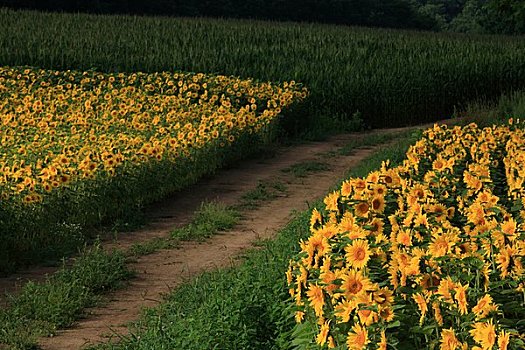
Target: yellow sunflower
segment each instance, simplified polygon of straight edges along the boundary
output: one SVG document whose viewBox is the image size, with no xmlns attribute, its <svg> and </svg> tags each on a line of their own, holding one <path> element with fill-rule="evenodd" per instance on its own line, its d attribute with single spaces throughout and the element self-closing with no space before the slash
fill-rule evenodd
<svg viewBox="0 0 525 350">
<path fill-rule="evenodd" d="M 369 343 L 368 334 L 367 329 L 356 323 L 352 328 L 351 332 L 348 333 L 347 340 L 347 345 L 350 350 L 361 350 L 366 349 L 366 347 Z"/>
<path fill-rule="evenodd" d="M 393 291 L 392 291 L 387 287 L 383 287 L 373 293 L 373 301 L 377 303 L 378 305 L 383 306 L 388 306 L 392 304 L 394 299 L 393 296 Z"/>
<path fill-rule="evenodd" d="M 354 296 L 362 292 L 367 291 L 373 290 L 373 283 L 366 277 L 365 277 L 361 271 L 351 270 L 342 276 L 342 281 L 341 288 L 345 294 L 345 295 L 350 301 L 353 295 Z"/>
<path fill-rule="evenodd" d="M 455 289 L 455 293 L 454 298 L 457 302 L 458 308 L 461 314 L 464 315 L 468 313 L 467 306 L 468 306 L 467 301 L 466 295 L 466 291 L 468 287 L 468 284 L 462 285 L 458 283 L 458 284 Z"/>
<path fill-rule="evenodd" d="M 317 233 L 309 237 L 306 247 L 306 252 L 312 257 L 316 254 L 318 256 L 322 256 L 330 252 L 331 248 L 327 238 L 321 233 Z"/>
<path fill-rule="evenodd" d="M 353 243 L 345 248 L 346 255 L 345 256 L 347 261 L 353 268 L 360 269 L 364 268 L 368 262 L 370 257 L 370 253 L 369 246 L 367 241 L 362 239 L 357 239 L 352 242 Z"/>
<path fill-rule="evenodd" d="M 508 345 L 510 341 L 510 334 L 502 330 L 498 335 L 498 346 L 499 350 L 507 350 Z"/>
<path fill-rule="evenodd" d="M 338 207 L 339 193 L 336 191 L 334 191 L 327 196 L 325 197 L 324 202 L 326 206 L 326 209 L 330 211 L 337 211 L 339 210 Z"/>
<path fill-rule="evenodd" d="M 349 197 L 351 195 L 352 191 L 352 183 L 348 180 L 346 181 L 344 181 L 341 187 L 341 196 L 345 197 Z"/>
<path fill-rule="evenodd" d="M 350 314 L 356 309 L 357 305 L 354 300 L 350 301 L 349 301 L 344 298 L 343 299 L 340 303 L 335 306 L 335 316 L 341 319 L 341 322 L 345 323 L 350 321 Z"/>
<path fill-rule="evenodd" d="M 367 217 L 369 212 L 370 207 L 368 203 L 366 202 L 359 202 L 361 203 L 356 204 L 354 208 L 354 211 L 357 216 L 362 217 Z"/>
<path fill-rule="evenodd" d="M 473 337 L 474 341 L 481 345 L 482 350 L 490 350 L 494 345 L 496 341 L 496 337 L 495 326 L 490 322 L 477 322 L 473 324 L 473 329 L 469 331 L 470 335 Z"/>
<path fill-rule="evenodd" d="M 497 305 L 494 305 L 493 302 L 492 297 L 488 294 L 485 295 L 485 296 L 480 299 L 476 305 L 472 308 L 472 312 L 475 314 L 477 319 L 485 318 L 491 311 L 493 311 L 497 310 Z"/>
<path fill-rule="evenodd" d="M 314 228 L 317 226 L 322 224 L 322 221 L 323 219 L 321 214 L 315 207 L 312 211 L 312 213 L 310 219 L 310 228 Z"/>
<path fill-rule="evenodd" d="M 380 195 L 377 195 L 372 199 L 371 204 L 371 209 L 375 212 L 381 213 L 384 211 L 385 205 L 385 201 L 384 196 Z"/>
<path fill-rule="evenodd" d="M 453 328 L 449 328 L 451 329 L 443 329 L 441 332 L 440 346 L 440 350 L 455 350 L 459 348 L 460 347 L 460 343 L 456 336 Z"/>
<path fill-rule="evenodd" d="M 324 299 L 324 295 L 323 288 L 313 284 L 309 284 L 309 287 L 307 293 L 308 299 L 310 303 L 310 304 L 314 309 L 316 316 L 320 317 L 323 313 L 323 308 L 325 303 Z"/>
<path fill-rule="evenodd" d="M 326 343 L 329 331 L 330 330 L 329 326 L 330 320 L 326 321 L 321 325 L 320 330 L 316 338 L 317 345 L 318 344 L 322 346 Z"/>
<path fill-rule="evenodd" d="M 419 311 L 421 314 L 420 320 L 420 324 L 422 324 L 426 314 L 428 310 L 427 301 L 425 297 L 420 293 L 418 293 L 412 296 L 418 307 Z"/>
</svg>

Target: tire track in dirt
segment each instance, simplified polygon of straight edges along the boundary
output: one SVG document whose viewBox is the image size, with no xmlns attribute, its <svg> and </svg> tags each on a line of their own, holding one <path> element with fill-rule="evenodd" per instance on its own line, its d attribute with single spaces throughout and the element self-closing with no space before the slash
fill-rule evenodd
<svg viewBox="0 0 525 350">
<path fill-rule="evenodd" d="M 214 236 L 202 243 L 192 242 L 184 242 L 179 249 L 164 250 L 140 258 L 130 267 L 137 271 L 137 277 L 132 280 L 127 288 L 111 294 L 110 299 L 104 307 L 91 309 L 88 317 L 80 321 L 72 328 L 58 332 L 54 337 L 42 339 L 39 345 L 44 349 L 79 349 L 83 347 L 112 339 L 119 340 L 117 335 L 127 333 L 126 324 L 138 318 L 143 308 L 154 306 L 172 289 L 196 275 L 205 271 L 234 264 L 236 259 L 242 251 L 253 246 L 258 239 L 270 238 L 289 221 L 292 210 L 303 210 L 307 208 L 307 204 L 324 195 L 328 188 L 343 177 L 346 171 L 372 153 L 373 149 L 360 149 L 350 156 L 335 157 L 330 159 L 331 170 L 316 173 L 304 178 L 291 180 L 288 184 L 288 195 L 266 203 L 254 210 L 244 213 L 242 222 L 232 230 Z M 252 180 L 262 180 L 261 176 L 272 173 L 273 178 L 283 178 L 280 170 L 295 163 L 299 160 L 315 159 L 315 153 L 331 150 L 326 148 L 326 143 L 321 151 L 316 144 L 294 150 L 267 167 L 268 173 L 261 173 L 252 168 L 246 179 L 228 176 L 235 184 L 236 191 L 227 192 L 225 197 L 219 196 L 218 200 L 225 202 L 234 201 L 232 193 L 240 194 L 256 185 Z M 164 217 L 171 212 L 166 207 L 176 210 L 177 206 L 167 206 L 163 208 Z M 237 191 L 237 186 L 244 188 L 244 184 L 249 185 L 242 191 Z M 337 147 L 337 141 L 330 145 Z"/>
<path fill-rule="evenodd" d="M 162 250 L 139 258 L 130 267 L 138 273 L 125 289 L 119 290 L 108 295 L 103 306 L 87 310 L 85 318 L 80 320 L 70 329 L 58 331 L 53 337 L 41 339 L 39 345 L 44 349 L 79 349 L 87 345 L 118 338 L 117 334 L 125 334 L 126 324 L 138 318 L 143 308 L 154 306 L 173 288 L 204 271 L 233 264 L 242 251 L 252 246 L 257 239 L 272 237 L 276 231 L 289 222 L 291 210 L 303 210 L 307 208 L 307 204 L 324 195 L 333 184 L 344 176 L 345 172 L 371 153 L 373 149 L 360 149 L 350 156 L 337 156 L 325 159 L 331 164 L 329 170 L 316 173 L 304 178 L 295 178 L 280 171 L 299 162 L 318 160 L 320 154 L 336 150 L 350 142 L 358 140 L 363 134 L 345 134 L 332 137 L 322 142 L 314 142 L 282 148 L 271 158 L 244 161 L 232 168 L 219 171 L 214 176 L 200 181 L 195 185 L 147 208 L 146 212 L 149 222 L 144 228 L 130 233 L 120 233 L 116 239 L 103 241 L 103 247 L 125 249 L 138 242 L 142 242 L 158 237 L 166 237 L 173 229 L 189 223 L 195 211 L 203 201 L 217 200 L 227 205 L 237 204 L 244 193 L 255 188 L 260 181 L 276 181 L 287 182 L 287 196 L 278 198 L 243 214 L 243 219 L 233 230 L 216 235 L 202 243 L 194 242 L 184 242 L 177 249 Z M 37 267 L 0 280 L 0 292 L 15 293 L 27 280 L 40 281 L 45 279 L 45 275 L 53 272 L 55 268 Z M 374 132 L 390 132 L 402 129 L 391 129 Z"/>
<path fill-rule="evenodd" d="M 361 138 L 364 134 L 352 133 L 335 136 L 321 142 L 311 142 L 277 149 L 276 154 L 268 158 L 261 158 L 242 161 L 235 166 L 217 171 L 215 175 L 200 180 L 197 184 L 190 187 L 151 205 L 146 208 L 146 216 L 148 224 L 144 227 L 130 232 L 119 233 L 115 236 L 108 234 L 102 238 L 102 246 L 110 250 L 114 248 L 125 249 L 139 242 L 144 242 L 159 237 L 164 237 L 173 229 L 188 224 L 194 213 L 204 201 L 217 200 L 227 205 L 233 205 L 239 202 L 242 195 L 256 187 L 259 181 L 264 181 L 280 173 L 282 169 L 299 162 L 315 159 L 317 154 L 326 152 L 339 148 L 352 141 Z M 0 278 L 0 307 L 5 307 L 7 302 L 5 294 L 16 294 L 27 281 L 39 282 L 45 280 L 46 276 L 55 272 L 59 268 L 54 266 L 37 266 L 20 271 L 7 277 Z M 386 129 L 373 132 L 388 132 L 402 129 Z"/>
</svg>

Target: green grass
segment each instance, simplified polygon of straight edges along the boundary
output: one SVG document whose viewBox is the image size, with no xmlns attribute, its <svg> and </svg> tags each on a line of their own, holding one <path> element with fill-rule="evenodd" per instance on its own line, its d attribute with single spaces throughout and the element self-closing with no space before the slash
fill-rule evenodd
<svg viewBox="0 0 525 350">
<path fill-rule="evenodd" d="M 412 130 L 407 130 L 403 131 L 391 132 L 380 133 L 366 134 L 361 137 L 357 137 L 353 140 L 347 143 L 336 151 L 337 154 L 347 156 L 353 154 L 355 150 L 361 147 L 370 147 L 389 142 L 397 139 L 401 139 L 405 138 L 410 135 L 415 131 Z"/>
<path fill-rule="evenodd" d="M 156 238 L 143 242 L 135 243 L 130 247 L 127 253 L 131 256 L 137 257 L 146 255 L 151 254 L 159 250 L 164 249 L 169 249 L 174 248 L 178 246 L 178 240 L 168 239 L 161 237 L 156 237 Z"/>
<path fill-rule="evenodd" d="M 100 300 L 100 295 L 110 290 L 118 288 L 124 281 L 133 275 L 126 266 L 126 259 L 123 253 L 117 251 L 111 252 L 105 252 L 99 245 L 95 245 L 82 253 L 71 266 L 66 266 L 42 283 L 27 282 L 18 296 L 9 298 L 9 307 L 5 309 L 0 309 L 0 344 L 8 344 L 10 349 L 34 349 L 37 337 L 51 334 L 57 329 L 69 326 L 82 315 L 82 311 L 87 307 L 92 306 Z"/>
<path fill-rule="evenodd" d="M 131 333 L 118 344 L 106 344 L 96 349 L 259 349 L 291 349 L 292 336 L 294 328 L 293 316 L 288 309 L 288 294 L 284 275 L 290 258 L 299 251 L 299 240 L 306 237 L 309 230 L 308 225 L 309 211 L 296 214 L 294 219 L 280 231 L 277 239 L 264 241 L 262 249 L 248 252 L 243 264 L 234 268 L 225 269 L 203 274 L 189 283 L 181 286 L 168 296 L 167 300 L 156 308 L 147 310 L 143 317 L 130 329 Z M 362 176 L 379 167 L 384 159 L 391 158 L 394 163 L 403 159 L 407 148 L 418 136 L 417 132 L 410 135 L 400 136 L 396 144 L 375 153 L 350 172 L 348 176 Z M 321 201 L 317 201 L 314 206 L 322 206 Z"/>
<path fill-rule="evenodd" d="M 312 91 L 307 103 L 289 112 L 283 122 L 288 131 L 314 134 L 322 129 L 338 130 L 358 127 L 362 120 L 366 125 L 377 127 L 421 123 L 443 118 L 470 101 L 478 99 L 496 99 L 502 92 L 525 87 L 525 70 L 523 66 L 525 43 L 521 37 L 484 36 L 361 28 L 314 24 L 278 23 L 241 20 L 224 20 L 123 16 L 101 16 L 78 14 L 54 14 L 0 9 L 0 65 L 28 65 L 56 69 L 96 69 L 104 71 L 170 71 L 177 70 L 235 75 L 267 81 L 295 80 L 303 83 Z"/>
<path fill-rule="evenodd" d="M 318 161 L 305 161 L 303 162 L 297 163 L 289 167 L 281 170 L 284 172 L 290 174 L 295 177 L 302 178 L 306 177 L 313 173 L 325 171 L 329 170 L 329 166 L 327 163 Z"/>
<path fill-rule="evenodd" d="M 202 275 L 190 284 L 182 286 L 164 305 L 170 310 L 177 309 L 176 313 L 165 316 L 174 320 L 187 314 L 191 317 L 176 321 L 180 326 L 181 343 L 170 343 L 168 348 L 172 346 L 189 346 L 196 349 L 211 348 L 214 341 L 224 339 L 219 348 L 229 349 L 276 348 L 280 343 L 285 344 L 290 330 L 293 325 L 287 315 L 285 303 L 287 296 L 283 282 L 283 269 L 292 253 L 298 249 L 296 242 L 307 233 L 308 212 L 302 212 L 286 227 L 275 241 L 263 241 L 258 244 L 264 250 L 248 252 L 246 263 L 237 269 L 226 270 Z M 11 297 L 9 307 L 0 311 L 0 349 L 4 343 L 15 349 L 31 349 L 35 347 L 37 337 L 51 334 L 57 329 L 67 327 L 82 315 L 82 310 L 97 303 L 106 291 L 118 288 L 133 274 L 125 267 L 128 259 L 176 246 L 181 239 L 201 239 L 219 231 L 233 227 L 240 217 L 240 211 L 253 209 L 245 203 L 259 203 L 286 192 L 286 186 L 278 181 L 260 182 L 254 190 L 247 192 L 235 209 L 216 202 L 203 203 L 190 224 L 179 230 L 174 231 L 173 237 L 155 239 L 134 245 L 126 252 L 116 251 L 109 253 L 104 251 L 97 245 L 84 251 L 71 266 L 65 266 L 43 283 L 28 283 L 17 297 Z M 217 324 L 216 330 L 208 312 L 215 312 Z M 132 342 L 123 348 L 135 349 L 143 346 Z M 154 329 L 152 334 L 163 333 L 162 329 Z M 148 350 L 152 344 L 146 343 L 143 348 Z M 238 326 L 240 330 L 240 338 L 235 335 Z M 192 341 L 202 341 L 203 347 L 197 344 Z M 158 311 L 150 310 L 148 315 L 153 315 Z M 207 317 L 208 325 L 202 324 Z"/>
<path fill-rule="evenodd" d="M 491 125 L 495 122 L 500 123 L 506 123 L 510 116 L 511 118 L 525 120 L 525 90 L 522 90 L 502 95 L 496 102 L 478 101 L 470 103 L 466 106 L 465 110 L 456 112 L 456 117 L 463 117 L 464 119 L 463 123 L 467 123 L 474 122 L 481 126 L 487 126 Z"/>
<path fill-rule="evenodd" d="M 279 181 L 259 181 L 256 187 L 243 195 L 240 202 L 236 207 L 242 210 L 252 210 L 256 208 L 263 202 L 272 200 L 280 196 L 285 195 L 287 190 L 287 186 L 283 183 Z"/>
<path fill-rule="evenodd" d="M 218 202 L 205 202 L 207 203 L 202 203 L 200 208 L 194 215 L 194 217 L 191 223 L 181 228 L 172 231 L 171 236 L 173 239 L 180 240 L 202 240 L 222 231 L 232 228 L 237 223 L 240 218 L 240 214 L 237 210 Z"/>
</svg>

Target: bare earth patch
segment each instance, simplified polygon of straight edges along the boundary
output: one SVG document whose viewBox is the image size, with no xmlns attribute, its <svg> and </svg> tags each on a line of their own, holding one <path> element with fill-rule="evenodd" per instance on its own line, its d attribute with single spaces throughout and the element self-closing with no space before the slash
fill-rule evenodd
<svg viewBox="0 0 525 350">
<path fill-rule="evenodd" d="M 278 197 L 244 213 L 242 221 L 232 230 L 217 235 L 203 242 L 185 242 L 175 249 L 162 250 L 139 258 L 129 267 L 136 271 L 136 276 L 125 289 L 114 292 L 107 296 L 104 305 L 86 311 L 86 316 L 69 329 L 58 331 L 54 336 L 41 339 L 39 345 L 44 349 L 77 349 L 111 339 L 118 340 L 118 334 L 126 334 L 126 324 L 137 319 L 143 308 L 154 306 L 172 289 L 196 275 L 205 271 L 234 264 L 242 251 L 253 246 L 258 239 L 270 238 L 290 220 L 292 212 L 306 209 L 309 203 L 326 194 L 327 189 L 341 179 L 347 171 L 373 152 L 374 148 L 358 149 L 350 156 L 337 155 L 324 158 L 321 154 L 336 150 L 361 136 L 357 134 L 343 134 L 321 142 L 315 142 L 279 149 L 273 158 L 245 161 L 232 168 L 220 171 L 212 177 L 202 180 L 196 185 L 148 208 L 147 213 L 150 222 L 142 229 L 129 233 L 121 233 L 114 239 L 102 243 L 109 249 L 114 248 L 125 249 L 138 242 L 142 242 L 158 237 L 167 237 L 172 230 L 190 222 L 193 214 L 203 201 L 215 200 L 228 205 L 237 204 L 245 193 L 255 188 L 260 181 L 279 181 L 287 185 L 286 196 Z M 0 280 L 0 291 L 15 292 L 27 280 L 43 280 L 46 273 L 52 273 L 53 268 L 36 268 Z M 299 178 L 282 172 L 281 170 L 303 161 L 314 161 L 320 159 L 330 164 L 328 169 Z"/>
</svg>

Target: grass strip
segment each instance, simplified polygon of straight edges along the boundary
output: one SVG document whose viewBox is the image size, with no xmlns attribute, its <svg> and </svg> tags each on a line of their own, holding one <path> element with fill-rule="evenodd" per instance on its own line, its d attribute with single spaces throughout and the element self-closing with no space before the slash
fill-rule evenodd
<svg viewBox="0 0 525 350">
<path fill-rule="evenodd" d="M 219 202 L 204 202 L 196 212 L 191 223 L 181 228 L 172 231 L 171 236 L 173 239 L 180 240 L 202 240 L 216 234 L 217 232 L 233 228 L 239 220 L 241 216 L 238 211 Z"/>
<path fill-rule="evenodd" d="M 239 204 L 234 207 L 242 211 L 245 210 L 252 210 L 260 206 L 261 203 L 265 201 L 269 201 L 281 196 L 285 195 L 287 191 L 287 186 L 283 183 L 279 181 L 259 181 L 257 185 L 254 189 L 247 192 L 242 196 Z"/>
<path fill-rule="evenodd" d="M 298 252 L 300 239 L 306 237 L 309 231 L 308 220 L 311 211 L 304 211 L 296 214 L 295 218 L 281 231 L 276 239 L 263 241 L 263 249 L 247 251 L 244 263 L 239 266 L 202 274 L 191 282 L 178 288 L 158 307 L 147 310 L 142 318 L 130 328 L 130 334 L 123 337 L 119 344 L 105 344 L 94 348 L 99 349 L 248 349 L 289 349 L 292 331 L 294 324 L 292 313 L 288 311 L 288 294 L 284 275 L 290 258 Z M 362 176 L 379 167 L 382 161 L 390 159 L 393 164 L 402 160 L 409 145 L 415 141 L 417 134 L 401 136 L 395 144 L 376 152 L 351 171 L 347 176 Z M 315 205 L 320 206 L 322 201 L 317 201 Z"/>
<path fill-rule="evenodd" d="M 289 167 L 282 170 L 283 172 L 292 174 L 294 177 L 303 178 L 308 176 L 313 173 L 329 170 L 329 166 L 327 163 L 316 161 L 306 161 L 297 163 Z"/>
<path fill-rule="evenodd" d="M 386 143 L 396 139 L 402 139 L 414 133 L 414 130 L 406 130 L 404 131 L 388 132 L 380 133 L 376 133 L 365 135 L 365 137 L 356 139 L 349 142 L 336 151 L 336 155 L 341 155 L 346 156 L 350 155 L 358 148 L 363 147 L 367 147 L 376 146 L 380 144 Z"/>
<path fill-rule="evenodd" d="M 46 282 L 40 283 L 28 282 L 17 297 L 9 297 L 9 308 L 0 310 L 0 344 L 6 344 L 11 349 L 31 349 L 35 348 L 37 337 L 53 334 L 57 329 L 69 326 L 82 314 L 82 310 L 93 305 L 100 300 L 100 295 L 108 291 L 120 287 L 124 280 L 133 276 L 126 266 L 126 259 L 124 254 L 118 251 L 106 252 L 98 244 L 84 250 L 70 267 L 65 266 L 58 272 L 47 278 Z"/>
<path fill-rule="evenodd" d="M 287 297 L 283 276 L 288 260 L 298 249 L 297 242 L 309 232 L 306 224 L 309 211 L 301 213 L 285 228 L 277 239 L 261 242 L 264 250 L 248 252 L 246 261 L 241 267 L 204 274 L 190 284 L 181 286 L 159 309 L 149 310 L 145 318 L 138 323 L 150 329 L 149 320 L 160 312 L 179 326 L 170 333 L 180 341 L 169 342 L 169 347 L 188 346 L 192 348 L 212 348 L 217 339 L 222 339 L 219 348 L 278 348 L 279 340 L 294 326 L 287 314 L 285 301 Z M 42 283 L 28 282 L 17 297 L 11 297 L 8 310 L 0 310 L 0 350 L 5 343 L 11 349 L 34 349 L 38 337 L 49 335 L 58 329 L 69 326 L 82 314 L 82 310 L 96 304 L 104 292 L 117 288 L 133 274 L 125 267 L 128 258 L 152 253 L 160 249 L 173 248 L 180 240 L 201 239 L 234 226 L 240 218 L 240 211 L 253 209 L 262 201 L 269 200 L 286 191 L 286 186 L 280 182 L 262 183 L 242 197 L 240 206 L 234 208 L 215 202 L 203 203 L 190 224 L 173 232 L 171 238 L 161 238 L 133 245 L 128 252 L 116 251 L 107 253 L 98 245 L 85 249 L 71 266 L 66 266 Z M 383 140 L 390 140 L 396 135 L 367 135 L 363 144 L 376 144 Z M 137 348 L 141 342 L 135 344 L 133 335 L 121 343 L 125 348 Z M 208 311 L 216 315 L 217 326 L 202 321 L 209 317 Z M 162 331 L 157 328 L 152 328 L 151 340 Z M 407 146 L 388 148 L 392 150 L 401 150 L 401 159 Z M 184 332 L 189 329 L 192 337 Z M 242 336 L 236 335 L 239 328 Z M 146 343 L 144 349 L 151 347 Z"/>
</svg>

